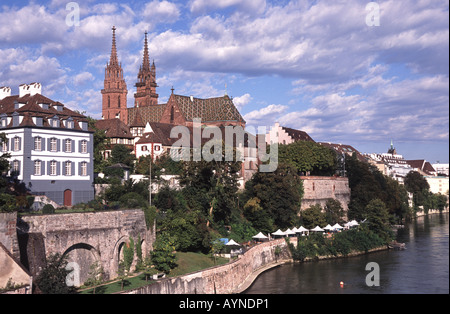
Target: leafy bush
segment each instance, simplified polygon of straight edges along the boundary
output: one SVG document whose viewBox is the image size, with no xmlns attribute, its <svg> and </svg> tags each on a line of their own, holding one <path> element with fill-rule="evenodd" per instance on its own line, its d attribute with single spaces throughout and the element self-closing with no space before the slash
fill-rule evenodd
<svg viewBox="0 0 450 314">
<path fill-rule="evenodd" d="M 47 204 L 43 207 L 42 212 L 44 214 L 51 214 L 55 213 L 55 209 L 53 205 L 49 204 Z"/>
</svg>

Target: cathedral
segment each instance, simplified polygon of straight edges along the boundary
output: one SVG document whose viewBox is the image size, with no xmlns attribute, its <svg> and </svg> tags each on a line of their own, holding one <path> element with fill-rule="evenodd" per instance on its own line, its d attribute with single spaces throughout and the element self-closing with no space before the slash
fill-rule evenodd
<svg viewBox="0 0 450 314">
<path fill-rule="evenodd" d="M 104 87 L 101 91 L 102 95 L 102 120 L 118 119 L 131 128 L 135 126 L 144 126 L 149 122 L 163 123 L 167 124 L 192 126 L 194 118 L 200 118 L 203 125 L 226 126 L 240 126 L 245 127 L 245 121 L 233 103 L 232 99 L 227 95 L 205 99 L 195 98 L 191 96 L 176 95 L 172 92 L 167 103 L 159 104 L 158 99 L 156 76 L 156 67 L 154 61 L 150 64 L 147 34 L 145 31 L 143 60 L 138 72 L 133 107 L 128 107 L 127 100 L 128 89 L 124 78 L 122 66 L 118 59 L 116 37 L 116 28 L 112 27 L 112 45 L 110 59 L 106 66 L 105 73 Z"/>
<path fill-rule="evenodd" d="M 110 143 L 104 152 L 105 160 L 109 157 L 115 144 L 127 145 L 133 152 L 137 158 L 148 155 L 155 159 L 164 154 L 169 152 L 176 139 L 170 138 L 170 132 L 174 126 L 185 126 L 192 130 L 194 126 L 194 120 L 200 119 L 202 127 L 213 126 L 219 127 L 223 133 L 226 126 L 238 126 L 245 129 L 245 121 L 228 95 L 204 99 L 194 97 L 175 94 L 173 88 L 167 103 L 159 103 L 158 98 L 156 76 L 156 66 L 154 62 L 150 63 L 147 32 L 145 32 L 143 55 L 143 60 L 137 75 L 136 88 L 134 95 L 134 105 L 129 107 L 127 103 L 128 88 L 124 78 L 122 66 L 118 59 L 116 37 L 116 28 L 112 27 L 112 45 L 110 59 L 105 68 L 105 74 L 104 87 L 101 91 L 102 95 L 102 119 L 96 122 L 96 127 L 105 131 Z M 248 147 L 249 140 L 255 141 L 255 136 L 246 133 L 244 145 L 245 147 L 244 156 L 245 160 L 242 164 L 241 177 L 246 181 L 257 169 L 257 163 L 256 152 Z"/>
</svg>

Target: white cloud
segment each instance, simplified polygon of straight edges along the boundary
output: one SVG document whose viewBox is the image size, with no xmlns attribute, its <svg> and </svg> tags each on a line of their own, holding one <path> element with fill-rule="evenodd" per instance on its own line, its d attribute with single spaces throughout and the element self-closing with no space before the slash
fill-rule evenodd
<svg viewBox="0 0 450 314">
<path fill-rule="evenodd" d="M 271 105 L 265 107 L 258 110 L 255 110 L 245 114 L 243 118 L 247 121 L 247 125 L 255 127 L 262 126 L 269 126 L 274 124 L 278 120 L 279 116 L 288 110 L 288 106 L 271 104 Z"/>
<path fill-rule="evenodd" d="M 168 1 L 159 1 L 155 0 L 146 4 L 142 13 L 143 17 L 147 18 L 151 20 L 155 23 L 174 23 L 178 19 L 180 15 L 180 11 L 177 6 L 177 5 Z"/>
<path fill-rule="evenodd" d="M 246 105 L 250 103 L 252 99 L 253 99 L 249 93 L 247 93 L 241 96 L 233 98 L 233 102 L 238 110 L 240 111 Z"/>
<path fill-rule="evenodd" d="M 215 0 L 192 0 L 189 4 L 190 11 L 195 14 L 203 14 L 212 11 L 225 9 L 231 7 L 235 7 L 236 9 L 245 11 L 247 13 L 259 13 L 263 12 L 266 6 L 266 0 L 244 0 L 246 1 L 238 0 L 223 0 L 219 1 Z"/>
<path fill-rule="evenodd" d="M 84 85 L 94 80 L 94 76 L 89 72 L 84 72 L 80 73 L 73 78 L 73 81 L 76 86 L 79 86 Z"/>
</svg>

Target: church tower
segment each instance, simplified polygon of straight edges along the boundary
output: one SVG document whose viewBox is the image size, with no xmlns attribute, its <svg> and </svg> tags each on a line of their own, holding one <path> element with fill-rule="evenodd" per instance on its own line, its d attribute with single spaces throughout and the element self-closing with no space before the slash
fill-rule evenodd
<svg viewBox="0 0 450 314">
<path fill-rule="evenodd" d="M 134 96 L 135 98 L 135 107 L 140 107 L 154 105 L 158 105 L 158 95 L 156 92 L 156 87 L 158 87 L 156 80 L 156 69 L 154 61 L 150 67 L 147 33 L 145 31 L 144 54 L 143 59 L 143 63 L 140 68 L 138 75 L 138 80 L 136 84 L 137 91 Z"/>
<path fill-rule="evenodd" d="M 105 72 L 104 89 L 102 89 L 102 119 L 111 119 L 118 118 L 126 124 L 128 123 L 127 100 L 127 86 L 123 76 L 123 70 L 120 63 L 118 61 L 115 33 L 116 28 L 113 25 L 112 32 L 113 30 L 112 39 L 112 46 L 110 60 L 106 67 Z"/>
</svg>

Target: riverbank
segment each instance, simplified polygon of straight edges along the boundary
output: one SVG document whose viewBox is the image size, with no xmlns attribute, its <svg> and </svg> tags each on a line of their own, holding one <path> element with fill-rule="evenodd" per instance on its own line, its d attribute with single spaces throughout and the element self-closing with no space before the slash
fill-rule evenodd
<svg viewBox="0 0 450 314">
<path fill-rule="evenodd" d="M 262 273 L 244 293 L 249 294 L 371 294 L 448 294 L 449 284 L 448 254 L 449 246 L 449 213 L 433 214 L 408 222 L 403 228 L 398 230 L 397 241 L 401 242 L 406 244 L 406 250 L 385 250 L 348 258 L 341 258 L 329 260 L 322 260 L 316 263 L 311 262 L 303 263 L 299 262 L 283 265 Z M 367 275 L 371 273 L 366 270 L 368 263 L 375 263 L 379 265 L 379 285 L 367 285 Z M 345 283 L 344 287 L 340 285 L 341 281 Z"/>
<path fill-rule="evenodd" d="M 351 252 L 347 255 L 339 254 L 335 256 L 333 255 L 319 256 L 312 258 L 308 257 L 301 261 L 295 261 L 291 258 L 286 260 L 278 261 L 278 262 L 266 265 L 257 270 L 249 276 L 246 279 L 234 292 L 238 294 L 245 293 L 245 291 L 249 289 L 259 276 L 266 271 L 280 266 L 286 264 L 297 264 L 325 260 L 338 259 L 348 257 L 354 257 L 369 254 L 375 252 L 384 251 L 389 249 L 387 245 L 379 247 L 366 251 Z M 290 241 L 297 239 L 295 238 L 289 238 Z"/>
<path fill-rule="evenodd" d="M 267 267 L 271 268 L 277 263 L 290 259 L 290 253 L 286 242 L 283 238 L 263 243 L 250 248 L 245 254 L 241 255 L 236 259 L 226 264 L 209 268 L 196 272 L 176 277 L 159 280 L 149 285 L 132 290 L 123 292 L 120 294 L 233 294 L 240 290 L 244 283 L 258 273 L 262 271 Z"/>
</svg>

